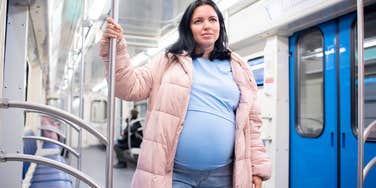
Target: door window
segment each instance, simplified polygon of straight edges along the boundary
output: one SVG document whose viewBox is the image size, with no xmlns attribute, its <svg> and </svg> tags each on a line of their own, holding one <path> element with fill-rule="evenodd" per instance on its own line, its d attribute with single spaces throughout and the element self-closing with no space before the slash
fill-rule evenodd
<svg viewBox="0 0 376 188">
<path fill-rule="evenodd" d="M 367 128 L 376 118 L 376 12 L 368 12 L 370 13 L 365 15 L 364 36 L 364 96 L 364 124 Z M 358 109 L 358 94 L 358 76 L 357 69 L 358 65 L 357 56 L 357 29 L 356 24 L 354 24 L 353 31 L 353 48 L 352 63 L 354 63 L 352 73 L 352 103 L 355 107 L 352 111 L 353 121 L 352 123 L 354 132 L 357 132 L 358 122 Z M 368 141 L 372 140 L 376 142 L 376 130 L 374 129 L 368 138 Z"/>
<path fill-rule="evenodd" d="M 299 87 L 296 91 L 297 100 L 296 107 L 296 129 L 299 134 L 306 137 L 316 137 L 320 135 L 324 126 L 324 82 L 323 63 L 324 65 L 323 56 L 323 36 L 319 28 L 308 32 L 303 33 L 298 39 L 297 45 L 296 84 Z"/>
</svg>

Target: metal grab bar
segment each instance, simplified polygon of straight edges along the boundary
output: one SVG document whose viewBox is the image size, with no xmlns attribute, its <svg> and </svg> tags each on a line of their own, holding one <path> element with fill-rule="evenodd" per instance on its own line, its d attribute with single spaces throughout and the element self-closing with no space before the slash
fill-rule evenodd
<svg viewBox="0 0 376 188">
<path fill-rule="evenodd" d="M 108 146 L 108 142 L 107 139 L 103 135 L 93 128 L 91 127 L 82 120 L 73 115 L 70 114 L 62 110 L 46 105 L 31 103 L 30 102 L 10 101 L 9 100 L 4 98 L 0 98 L 0 108 L 19 108 L 32 110 L 48 114 L 54 114 L 56 118 L 69 121 L 88 131 L 88 132 L 92 134 L 96 137 L 103 143 Z"/>
<path fill-rule="evenodd" d="M 46 112 L 31 110 L 25 110 L 25 112 L 32 113 L 36 113 L 46 115 L 53 118 L 55 120 L 63 124 L 66 124 L 74 128 L 77 132 L 80 131 L 80 127 L 70 122 L 60 118 L 60 117 L 54 114 L 53 114 Z"/>
<path fill-rule="evenodd" d="M 363 181 L 365 179 L 368 173 L 372 167 L 373 166 L 376 164 L 376 157 L 375 157 L 369 162 L 368 163 L 364 169 L 363 174 Z"/>
<path fill-rule="evenodd" d="M 25 112 L 36 113 L 38 113 L 46 115 L 53 118 L 63 124 L 68 125 L 68 127 L 66 127 L 66 130 L 70 129 L 70 127 L 74 128 L 78 133 L 79 134 L 79 138 L 77 139 L 81 140 L 82 138 L 82 128 L 76 125 L 71 122 L 64 119 L 54 114 L 42 111 L 30 110 L 25 110 Z M 70 152 L 77 157 L 77 169 L 80 170 L 81 170 L 81 165 L 82 151 L 80 146 L 81 142 L 80 142 L 78 146 L 79 146 L 77 153 L 73 148 L 72 149 L 69 145 L 61 146 L 67 149 Z M 75 187 L 79 186 L 79 181 L 77 179 L 77 186 Z M 66 139 L 65 136 L 64 138 Z M 70 137 L 69 139 L 71 139 Z M 56 144 L 58 144 L 57 142 Z"/>
<path fill-rule="evenodd" d="M 372 129 L 376 128 L 376 120 L 374 120 L 366 129 L 364 132 L 363 136 L 364 138 L 363 143 L 366 141 L 369 136 L 370 132 L 371 134 Z"/>
<path fill-rule="evenodd" d="M 44 130 L 53 132 L 55 133 L 63 139 L 64 139 L 65 141 L 66 137 L 60 130 L 56 128 L 50 127 L 39 126 L 38 129 L 40 129 L 42 131 Z"/>
<path fill-rule="evenodd" d="M 21 154 L 9 154 L 1 153 L 0 151 L 0 162 L 15 161 L 19 161 L 23 162 L 26 161 L 28 162 L 41 164 L 50 166 L 63 171 L 77 178 L 86 183 L 90 186 L 96 188 L 102 188 L 88 176 L 82 172 L 68 165 L 58 162 L 54 160 L 38 156 L 29 155 Z"/>
<path fill-rule="evenodd" d="M 48 138 L 44 137 L 34 136 L 23 136 L 22 138 L 25 140 L 37 140 L 49 142 L 53 143 L 62 147 L 66 149 L 77 157 L 78 157 L 81 155 L 77 152 L 71 147 L 58 141 Z"/>
<path fill-rule="evenodd" d="M 369 135 L 374 128 L 376 128 L 376 120 L 374 120 L 366 129 L 364 132 L 363 137 L 363 142 L 362 144 L 364 148 L 364 143 L 365 143 Z M 363 181 L 364 181 L 367 175 L 370 170 L 376 163 L 376 157 L 375 157 L 370 161 L 369 161 L 363 170 Z"/>
</svg>

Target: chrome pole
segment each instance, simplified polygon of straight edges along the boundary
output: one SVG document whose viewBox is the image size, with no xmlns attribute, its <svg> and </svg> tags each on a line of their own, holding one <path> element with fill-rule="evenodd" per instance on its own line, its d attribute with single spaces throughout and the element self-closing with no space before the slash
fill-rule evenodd
<svg viewBox="0 0 376 188">
<path fill-rule="evenodd" d="M 114 89 L 115 83 L 115 69 L 116 45 L 116 39 L 111 39 L 110 43 L 110 47 L 109 60 L 110 60 L 109 67 L 108 87 L 108 105 L 107 112 L 108 116 L 107 129 L 107 138 L 108 142 L 106 150 L 107 155 L 106 158 L 106 188 L 113 188 L 113 157 L 114 137 L 115 115 L 115 102 L 114 98 L 115 88 Z M 111 10 L 111 16 L 116 23 L 118 22 L 118 0 L 112 0 Z"/>
<path fill-rule="evenodd" d="M 84 120 L 84 103 L 85 75 L 85 53 L 86 55 L 85 48 L 85 34 L 84 30 L 85 26 L 84 22 L 86 21 L 86 0 L 82 0 L 82 6 L 81 27 L 81 49 L 80 78 L 80 86 L 79 107 L 79 117 Z M 81 127 L 78 131 L 78 143 L 77 150 L 79 154 L 79 155 L 77 159 L 77 169 L 80 170 L 82 169 L 82 129 Z M 76 181 L 76 188 L 79 188 L 80 182 L 78 178 Z"/>
<path fill-rule="evenodd" d="M 69 89 L 69 95 L 67 97 L 67 111 L 68 113 L 72 113 L 73 111 L 73 88 L 74 72 L 73 74 L 73 78 L 71 79 L 70 79 L 68 87 Z M 67 142 L 69 146 L 73 147 L 74 143 L 73 142 L 73 131 L 72 127 L 68 127 L 68 129 Z M 68 164 L 72 164 L 72 159 L 68 153 L 68 160 L 67 162 Z M 69 59 L 72 59 L 72 56 L 70 52 L 69 57 Z M 79 133 L 79 130 L 76 132 Z"/>
<path fill-rule="evenodd" d="M 363 0 L 357 0 L 357 20 L 358 44 L 358 167 L 357 188 L 363 188 L 363 176 L 364 156 L 364 139 L 363 135 L 364 129 L 364 46 L 364 15 L 363 8 L 364 10 Z"/>
</svg>

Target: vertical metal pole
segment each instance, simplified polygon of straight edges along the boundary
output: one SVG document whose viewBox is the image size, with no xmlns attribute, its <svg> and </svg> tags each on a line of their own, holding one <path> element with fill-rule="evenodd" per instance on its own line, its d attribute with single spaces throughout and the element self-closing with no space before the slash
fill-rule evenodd
<svg viewBox="0 0 376 188">
<path fill-rule="evenodd" d="M 108 113 L 107 136 L 108 142 L 106 150 L 107 154 L 106 167 L 106 188 L 112 188 L 113 186 L 113 151 L 114 141 L 115 109 L 115 104 L 114 95 L 115 87 L 114 89 L 115 81 L 115 68 L 116 46 L 116 39 L 111 39 L 110 44 L 110 49 L 109 58 L 110 62 L 109 66 L 108 91 L 108 102 L 107 115 Z M 112 0 L 111 10 L 111 16 L 115 22 L 118 22 L 118 0 Z"/>
<path fill-rule="evenodd" d="M 363 49 L 364 41 L 364 23 L 363 0 L 357 0 L 357 18 L 358 46 L 358 169 L 357 188 L 363 188 L 363 176 L 364 156 L 364 139 L 363 135 L 364 129 L 364 47 Z"/>
<path fill-rule="evenodd" d="M 72 85 L 73 85 L 72 83 L 74 79 L 70 79 L 72 80 L 69 83 L 69 95 L 66 97 L 68 98 L 67 105 L 68 103 L 67 107 L 67 111 L 70 113 L 74 112 L 73 111 L 73 89 Z M 69 138 L 68 142 L 69 146 L 73 146 L 73 129 L 70 125 L 69 128 Z M 62 108 L 60 106 L 60 104 L 58 108 Z M 71 162 L 72 162 L 70 158 L 69 160 Z M 70 55 L 69 60 L 71 57 Z"/>
<path fill-rule="evenodd" d="M 85 48 L 85 32 L 84 32 L 86 17 L 86 0 L 82 0 L 82 6 L 81 27 L 81 50 L 80 79 L 80 86 L 79 107 L 79 117 L 84 120 L 84 103 L 85 75 L 85 53 L 86 55 Z M 77 169 L 81 171 L 82 165 L 82 128 L 80 128 L 78 132 L 78 148 L 77 148 L 79 155 L 77 158 Z M 79 188 L 80 183 L 80 179 L 76 179 L 76 188 Z"/>
<path fill-rule="evenodd" d="M 7 12 L 1 12 L 1 16 L 6 16 L 6 25 L 0 25 L 5 28 L 5 51 L 4 58 L 1 62 L 4 60 L 3 67 L 3 73 L 1 76 L 3 80 L 2 97 L 11 99 L 24 101 L 26 92 L 26 76 L 28 36 L 29 13 L 27 6 L 22 6 L 16 5 L 15 1 L 7 1 L 8 5 Z M 10 153 L 22 153 L 23 151 L 22 137 L 24 129 L 24 112 L 17 109 L 10 109 L 8 110 L 0 110 L 1 115 L 0 122 L 0 152 L 2 151 Z M 0 181 L 1 187 L 21 187 L 22 183 L 22 164 L 18 163 L 7 163 L 0 165 Z M 0 1 L 2 7 L 4 1 Z M 3 19 L 1 24 L 4 24 Z"/>
<path fill-rule="evenodd" d="M 6 16 L 7 8 L 7 1 L 0 1 L 0 40 L 0 75 L 3 75 L 4 58 L 5 44 L 5 36 L 6 24 L 7 26 L 6 21 L 7 14 Z M 2 98 L 3 80 L 3 76 L 0 76 L 0 98 Z M 1 116 L 1 112 L 0 115 L 0 119 L 2 119 Z M 1 128 L 1 124 L 0 122 L 0 126 Z"/>
<path fill-rule="evenodd" d="M 122 100 L 119 100 L 119 104 L 120 112 L 119 112 L 120 114 L 119 121 L 120 119 L 119 124 L 120 125 L 119 128 L 120 128 L 119 133 L 121 133 L 123 129 L 124 125 L 123 120 L 124 119 L 123 112 L 123 104 Z"/>
</svg>

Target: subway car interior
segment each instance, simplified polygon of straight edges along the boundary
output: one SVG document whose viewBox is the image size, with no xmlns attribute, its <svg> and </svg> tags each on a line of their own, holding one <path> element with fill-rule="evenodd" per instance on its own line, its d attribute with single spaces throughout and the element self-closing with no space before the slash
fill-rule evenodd
<svg viewBox="0 0 376 188">
<path fill-rule="evenodd" d="M 143 142 L 143 135 L 148 118 L 149 100 L 128 101 L 114 97 L 115 67 L 116 45 L 110 47 L 110 62 L 107 68 L 100 54 L 102 36 L 106 27 L 106 19 L 112 18 L 123 28 L 122 32 L 133 69 L 140 69 L 165 53 L 166 49 L 179 39 L 179 23 L 185 10 L 195 0 L 0 0 L 0 187 L 9 188 L 68 188 L 79 187 L 110 188 L 131 187 L 133 175 L 136 169 Z M 255 79 L 262 120 L 261 139 L 272 165 L 271 178 L 261 183 L 264 188 L 376 188 L 376 77 L 376 0 L 213 0 L 223 15 L 230 49 L 241 56 Z"/>
</svg>

